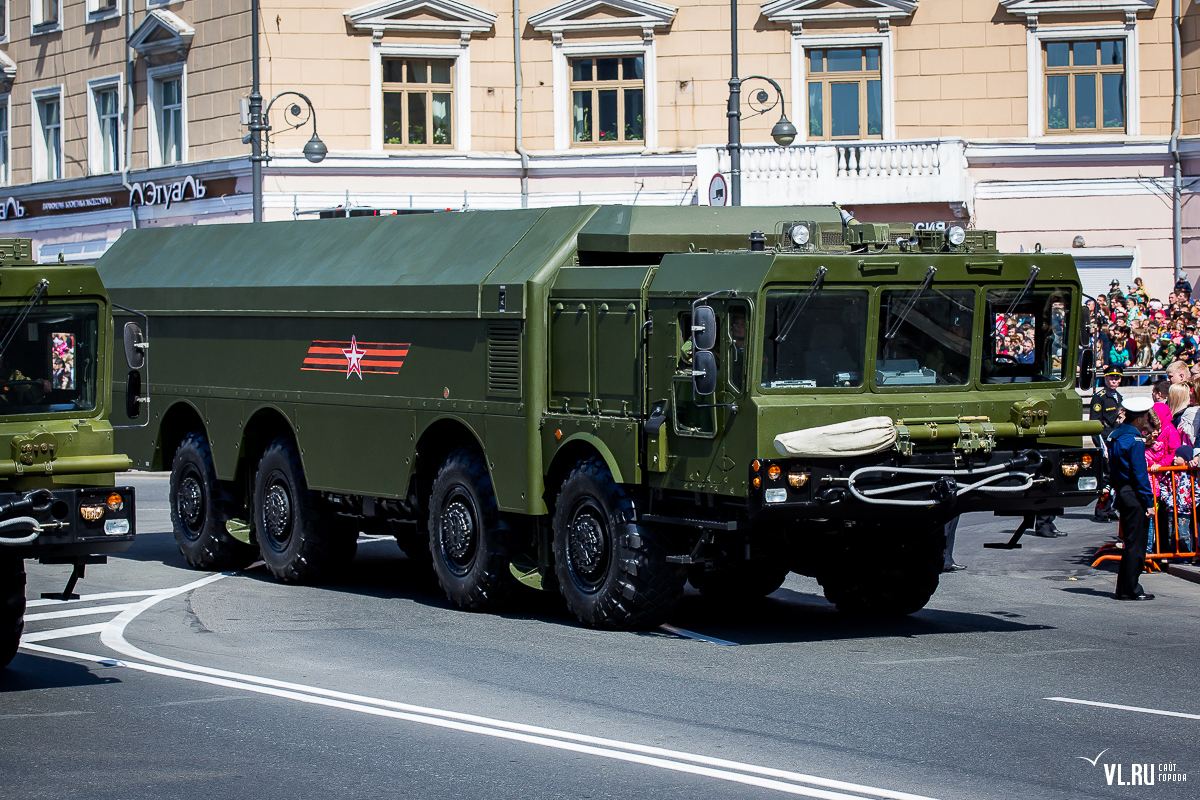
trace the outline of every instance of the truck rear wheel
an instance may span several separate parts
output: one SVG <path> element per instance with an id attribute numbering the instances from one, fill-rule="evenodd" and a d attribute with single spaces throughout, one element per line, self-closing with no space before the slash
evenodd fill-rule
<path id="1" fill-rule="evenodd" d="M 789 572 L 788 568 L 752 563 L 730 567 L 708 570 L 701 567 L 694 567 L 688 570 L 688 581 L 705 597 L 730 602 L 756 600 L 767 596 L 781 587 Z"/>
<path id="2" fill-rule="evenodd" d="M 176 450 L 170 477 L 171 526 L 180 551 L 192 567 L 208 570 L 242 569 L 257 558 L 257 549 L 235 539 L 224 529 L 229 500 L 217 480 L 208 439 L 201 433 L 191 433 L 185 437 Z"/>
<path id="3" fill-rule="evenodd" d="M 453 451 L 442 464 L 434 481 L 429 500 L 428 544 L 435 575 L 450 601 L 464 609 L 481 610 L 498 607 L 510 597 L 518 584 L 508 568 L 512 556 L 508 529 L 500 516 L 490 476 L 482 456 L 474 449 L 463 447 Z"/>
<path id="4" fill-rule="evenodd" d="M 683 567 L 667 563 L 665 533 L 634 522 L 634 505 L 601 459 L 592 457 L 578 463 L 565 479 L 555 505 L 553 521 L 553 543 L 555 567 L 561 591 L 571 611 L 586 625 L 615 629 L 647 627 L 660 624 L 673 609 L 683 593 L 686 575 Z"/>
<path id="5" fill-rule="evenodd" d="M 933 534 L 889 546 L 872 546 L 874 561 L 865 563 L 861 554 L 845 561 L 855 565 L 842 571 L 817 576 L 827 599 L 838 607 L 839 611 L 857 616 L 886 617 L 906 616 L 922 609 L 938 588 L 945 543 L 943 529 L 940 525 Z"/>
<path id="6" fill-rule="evenodd" d="M 313 583 L 326 579 L 351 562 L 356 551 L 357 533 L 352 526 L 341 525 L 319 512 L 307 487 L 298 453 L 290 440 L 280 436 L 267 446 L 260 460 L 254 483 L 254 526 L 262 558 L 268 569 L 277 580 L 287 583 Z"/>
<path id="7" fill-rule="evenodd" d="M 23 631 L 26 606 L 26 576 L 22 559 L 5 556 L 0 556 L 0 668 L 6 667 L 15 657 Z"/>

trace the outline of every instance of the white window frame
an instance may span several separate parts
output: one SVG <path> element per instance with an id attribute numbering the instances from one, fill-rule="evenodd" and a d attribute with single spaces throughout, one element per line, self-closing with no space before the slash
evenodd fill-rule
<path id="1" fill-rule="evenodd" d="M 0 105 L 4 110 L 7 123 L 7 131 L 0 131 L 0 186 L 8 186 L 12 184 L 12 130 L 13 122 L 12 117 L 11 94 L 1 94 L 0 99 Z"/>
<path id="2" fill-rule="evenodd" d="M 101 7 L 101 0 L 87 0 L 86 6 L 87 10 L 87 15 L 85 24 L 89 24 L 118 16 L 122 13 L 122 4 L 123 0 L 115 0 L 115 4 L 112 8 Z"/>
<path id="3" fill-rule="evenodd" d="M 172 5 L 182 5 L 183 0 L 146 0 L 146 9 L 161 8 L 165 8 Z"/>
<path id="4" fill-rule="evenodd" d="M 90 174 L 106 174 L 103 168 L 103 144 L 97 96 L 100 91 L 112 90 L 117 92 L 118 134 L 118 148 L 116 164 L 111 172 L 119 172 L 123 168 L 125 139 L 125 116 L 123 76 L 119 74 L 95 79 L 88 81 L 87 105 L 88 123 L 88 161 Z"/>
<path id="5" fill-rule="evenodd" d="M 0 37 L 0 44 L 6 44 L 10 42 L 12 38 L 11 33 L 11 7 L 13 0 L 3 0 L 4 4 L 3 13 L 4 35 Z"/>
<path id="6" fill-rule="evenodd" d="M 471 69 L 469 38 L 456 45 L 439 45 L 397 44 L 372 41 L 370 53 L 370 141 L 372 151 L 384 152 L 382 58 L 433 58 L 453 60 L 453 84 L 454 100 L 452 126 L 452 149 L 440 148 L 429 148 L 430 153 L 446 154 L 471 151 Z M 426 152 L 420 146 L 385 151 L 392 155 L 406 155 Z"/>
<path id="7" fill-rule="evenodd" d="M 181 117 L 182 139 L 181 158 L 178 163 L 189 163 L 189 147 L 188 130 L 189 126 L 187 78 L 186 63 L 180 62 L 147 69 L 149 94 L 148 111 L 148 150 L 149 166 L 154 167 L 164 166 L 160 139 L 161 91 L 161 82 L 167 79 L 179 78 L 181 87 Z"/>
<path id="8" fill-rule="evenodd" d="M 47 153 L 45 134 L 41 124 L 40 103 L 46 100 L 54 99 L 59 102 L 59 129 L 60 133 L 58 179 L 62 179 L 65 165 L 64 148 L 66 143 L 64 134 L 66 110 L 65 106 L 64 89 L 62 85 L 31 90 L 31 138 L 33 159 L 32 168 L 34 182 L 50 180 L 45 169 Z"/>
<path id="9" fill-rule="evenodd" d="M 1140 134 L 1140 109 L 1138 35 L 1136 22 L 1128 25 L 1079 26 L 1043 28 L 1027 26 L 1028 119 L 1027 134 L 1029 138 L 1046 139 L 1062 139 L 1064 134 L 1048 135 L 1044 130 L 1044 112 L 1045 76 L 1043 72 L 1043 47 L 1046 42 L 1061 40 L 1077 40 L 1120 39 L 1125 42 L 1126 124 L 1124 132 L 1115 132 L 1077 133 L 1072 135 L 1093 138 L 1135 136 Z"/>
<path id="10" fill-rule="evenodd" d="M 895 112 L 895 93 L 894 46 L 891 28 L 885 32 L 877 32 L 830 35 L 811 35 L 794 31 L 791 37 L 791 116 L 798 131 L 796 143 L 816 145 L 841 143 L 843 141 L 808 140 L 809 128 L 807 94 L 807 50 L 876 47 L 880 48 L 880 60 L 883 124 L 882 129 L 883 141 L 896 141 Z"/>
<path id="11" fill-rule="evenodd" d="M 610 152 L 654 150 L 658 148 L 658 135 L 656 50 L 653 35 L 646 35 L 642 40 L 614 42 L 564 42 L 556 35 L 552 51 L 553 111 L 554 151 L 571 151 L 571 118 L 570 59 L 582 57 L 642 56 L 644 80 L 644 145 L 633 144 L 593 147 L 574 151 L 597 155 Z"/>
<path id="12" fill-rule="evenodd" d="M 63 6 L 63 0 L 53 0 L 57 5 L 57 18 L 53 23 L 42 21 L 41 16 L 42 5 L 41 0 L 30 0 L 30 14 L 31 36 L 39 35 L 62 30 Z M 8 0 L 11 4 L 12 0 Z"/>

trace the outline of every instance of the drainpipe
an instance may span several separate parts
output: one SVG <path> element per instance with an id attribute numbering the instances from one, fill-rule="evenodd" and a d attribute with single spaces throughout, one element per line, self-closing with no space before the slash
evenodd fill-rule
<path id="1" fill-rule="evenodd" d="M 523 145 L 523 94 L 522 67 L 520 47 L 521 34 L 520 29 L 520 11 L 519 0 L 513 0 L 514 61 L 515 71 L 515 148 L 521 159 L 521 208 L 528 208 L 528 190 L 529 156 Z"/>
<path id="2" fill-rule="evenodd" d="M 1182 234 L 1182 178 L 1181 157 L 1179 149 L 1179 138 L 1181 131 L 1182 103 L 1182 83 L 1181 32 L 1180 22 L 1181 0 L 1172 0 L 1173 64 L 1173 87 L 1174 91 L 1173 114 L 1173 123 L 1170 146 L 1174 166 L 1173 181 L 1173 256 L 1175 280 L 1178 281 L 1183 275 Z"/>
<path id="3" fill-rule="evenodd" d="M 129 180 L 130 166 L 132 155 L 132 142 L 134 127 L 134 99 L 135 55 L 130 43 L 134 32 L 131 0 L 126 0 L 123 6 L 127 66 L 126 91 L 126 114 L 124 155 L 121 173 L 122 186 L 129 192 L 132 228 L 138 228 L 137 208 L 132 202 L 133 188 Z"/>

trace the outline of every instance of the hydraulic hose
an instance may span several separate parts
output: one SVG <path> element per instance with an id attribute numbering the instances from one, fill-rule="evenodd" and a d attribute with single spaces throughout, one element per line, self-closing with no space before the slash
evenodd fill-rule
<path id="1" fill-rule="evenodd" d="M 37 520 L 26 516 L 0 521 L 0 546 L 18 546 L 30 544 L 38 538 L 42 530 Z M 17 538 L 10 538 L 3 533 L 6 529 L 20 525 L 32 529 L 31 533 L 25 536 Z"/>
<path id="2" fill-rule="evenodd" d="M 1019 469 L 1034 460 L 1034 465 L 1041 463 L 1041 455 L 1034 453 L 1027 453 L 1021 457 L 1004 463 L 978 469 L 953 470 L 928 469 L 908 467 L 863 467 L 851 473 L 847 486 L 852 495 L 862 502 L 871 504 L 911 506 L 932 506 L 946 501 L 935 498 L 924 500 L 904 500 L 883 498 L 882 495 L 935 486 L 941 481 L 956 476 L 982 479 L 962 486 L 955 485 L 950 497 L 956 498 L 972 491 L 995 493 L 1008 493 L 1024 491 L 1032 486 L 1034 478 L 1032 474 Z M 863 474 L 878 473 L 931 476 L 931 480 L 917 481 L 900 485 L 861 490 L 854 484 Z M 1019 485 L 1003 486 L 990 485 L 1009 478 L 1015 478 L 1021 481 Z"/>

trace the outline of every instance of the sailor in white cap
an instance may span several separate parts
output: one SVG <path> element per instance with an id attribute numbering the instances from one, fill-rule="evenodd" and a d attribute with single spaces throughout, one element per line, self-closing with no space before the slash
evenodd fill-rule
<path id="1" fill-rule="evenodd" d="M 1150 416 L 1152 400 L 1146 397 L 1131 397 L 1122 399 L 1123 418 L 1118 426 L 1108 434 L 1110 478 L 1113 487 L 1125 545 L 1120 564 L 1115 595 L 1117 600 L 1151 600 L 1155 596 L 1145 592 L 1139 582 L 1145 559 L 1149 520 L 1154 512 L 1154 502 L 1145 455 L 1146 437 L 1154 433 Z"/>

